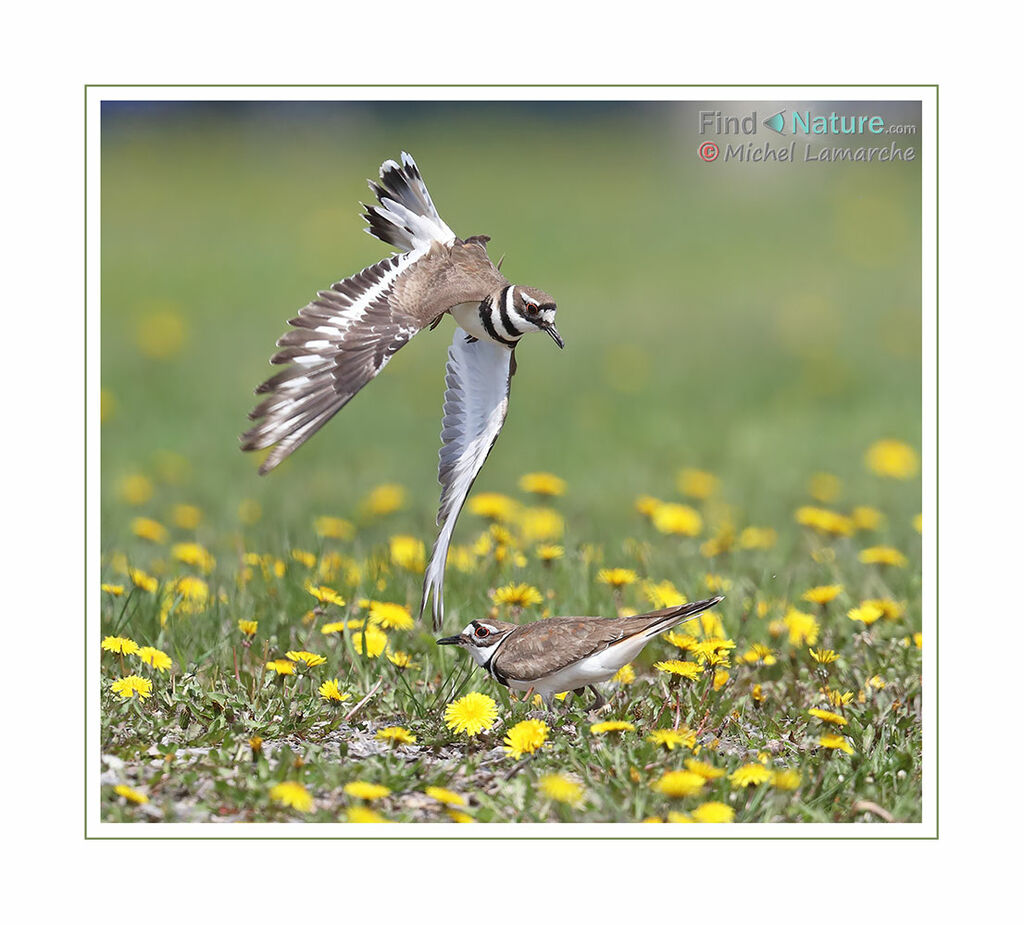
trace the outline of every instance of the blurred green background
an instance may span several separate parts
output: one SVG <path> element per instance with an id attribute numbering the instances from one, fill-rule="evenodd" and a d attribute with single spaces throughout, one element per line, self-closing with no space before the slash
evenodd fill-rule
<path id="1" fill-rule="evenodd" d="M 920 447 L 921 393 L 920 162 L 792 165 L 706 164 L 697 159 L 699 108 L 773 112 L 785 103 L 390 103 L 147 104 L 105 103 L 102 118 L 102 333 L 104 544 L 128 543 L 130 521 L 115 488 L 132 472 L 178 480 L 173 499 L 200 504 L 210 522 L 232 518 L 245 497 L 263 505 L 265 530 L 310 537 L 312 514 L 350 514 L 373 485 L 394 481 L 407 487 L 412 510 L 402 528 L 431 541 L 438 491 L 436 476 L 445 358 L 452 322 L 417 338 L 336 419 L 268 478 L 256 476 L 256 457 L 239 452 L 237 439 L 285 322 L 320 289 L 384 257 L 390 249 L 364 233 L 358 214 L 380 162 L 406 149 L 416 158 L 441 215 L 460 236 L 489 233 L 492 258 L 507 254 L 503 270 L 512 281 L 541 287 L 555 295 L 565 352 L 540 335 L 521 344 L 508 421 L 475 489 L 512 492 L 521 473 L 547 469 L 567 478 L 570 534 L 591 541 L 621 539 L 637 494 L 676 498 L 675 474 L 681 466 L 705 467 L 722 477 L 726 499 L 740 507 L 744 522 L 789 522 L 810 474 L 823 469 L 843 476 L 849 500 L 883 502 L 861 463 L 868 444 L 887 435 Z M 895 122 L 921 122 L 913 104 L 794 104 L 790 107 L 880 113 Z M 476 535 L 463 523 L 456 543 Z M 159 495 L 147 511 L 163 516 Z"/>

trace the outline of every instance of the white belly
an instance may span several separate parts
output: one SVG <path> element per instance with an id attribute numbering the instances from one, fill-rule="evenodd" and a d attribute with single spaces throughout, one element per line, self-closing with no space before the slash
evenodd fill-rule
<path id="1" fill-rule="evenodd" d="M 467 302 L 458 304 L 451 308 L 451 313 L 459 327 L 474 337 L 487 341 L 491 339 L 480 320 L 480 302 Z"/>
<path id="2" fill-rule="evenodd" d="M 623 666 L 633 660 L 650 640 L 642 633 L 627 640 L 570 665 L 544 678 L 531 682 L 508 678 L 508 687 L 518 690 L 527 690 L 532 687 L 547 703 L 556 694 L 609 680 Z"/>

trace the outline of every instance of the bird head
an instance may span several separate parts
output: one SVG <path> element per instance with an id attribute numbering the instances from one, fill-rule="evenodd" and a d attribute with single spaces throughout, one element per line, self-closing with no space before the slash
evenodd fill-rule
<path id="1" fill-rule="evenodd" d="M 532 329 L 544 331 L 551 337 L 560 348 L 564 348 L 564 342 L 555 325 L 556 304 L 552 297 L 542 290 L 532 287 L 513 286 L 509 291 L 508 298 L 510 302 L 508 310 L 524 323 L 515 325 L 526 332 Z"/>
<path id="2" fill-rule="evenodd" d="M 460 634 L 436 640 L 438 645 L 457 645 L 465 648 L 479 665 L 484 666 L 493 654 L 493 648 L 515 628 L 515 624 L 510 624 L 499 620 L 472 620 Z"/>

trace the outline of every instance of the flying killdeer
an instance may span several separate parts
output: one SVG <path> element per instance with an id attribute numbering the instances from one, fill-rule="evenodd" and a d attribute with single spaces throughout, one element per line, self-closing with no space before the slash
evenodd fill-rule
<path id="1" fill-rule="evenodd" d="M 439 639 L 438 645 L 461 645 L 498 682 L 512 689 L 539 693 L 548 709 L 556 693 L 571 691 L 581 695 L 588 686 L 598 699 L 593 708 L 600 708 L 606 701 L 594 685 L 611 678 L 621 668 L 633 660 L 651 639 L 663 632 L 700 614 L 723 600 L 721 596 L 640 615 L 614 618 L 580 617 L 549 618 L 522 625 L 493 619 L 472 620 L 460 635 Z"/>
<path id="2" fill-rule="evenodd" d="M 443 619 L 443 583 L 447 554 L 458 514 L 503 425 L 507 412 L 510 382 L 516 368 L 514 350 L 522 336 L 533 331 L 545 331 L 561 349 L 564 345 L 555 325 L 556 302 L 543 290 L 511 284 L 487 256 L 485 234 L 459 239 L 438 214 L 414 160 L 403 151 L 401 165 L 387 159 L 379 170 L 379 183 L 369 182 L 379 204 L 366 206 L 367 232 L 402 251 L 322 291 L 289 322 L 294 328 L 279 339 L 271 364 L 290 364 L 255 390 L 265 397 L 249 415 L 257 424 L 241 436 L 243 451 L 273 448 L 258 470 L 264 475 L 304 443 L 381 371 L 396 352 L 423 327 L 433 328 L 450 312 L 457 325 L 448 353 L 438 476 L 442 488 L 437 524 L 440 528 L 425 575 L 420 614 L 432 594 L 434 628 L 439 629 Z"/>

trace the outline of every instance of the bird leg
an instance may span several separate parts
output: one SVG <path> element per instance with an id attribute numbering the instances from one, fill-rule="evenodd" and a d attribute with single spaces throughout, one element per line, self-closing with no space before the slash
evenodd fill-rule
<path id="1" fill-rule="evenodd" d="M 590 712 L 598 711 L 607 704 L 607 700 L 597 688 L 592 684 L 588 687 L 594 694 L 596 699 L 594 703 L 590 708 Z M 582 694 L 583 690 L 581 689 L 578 693 Z"/>

